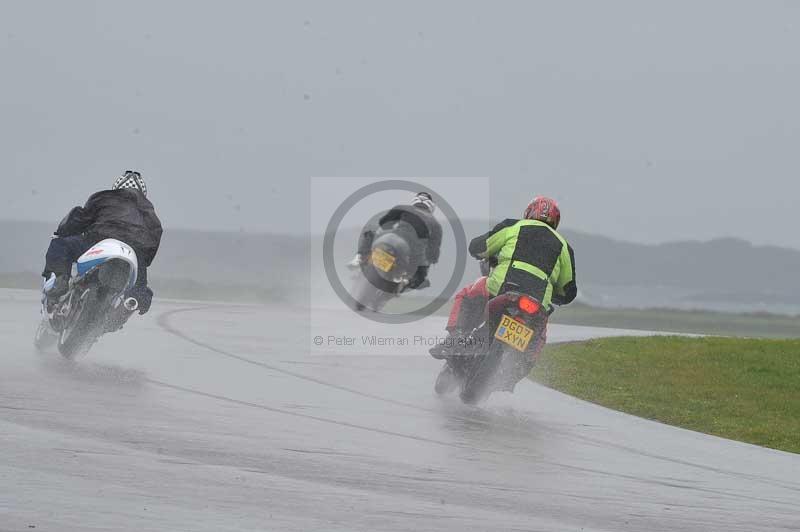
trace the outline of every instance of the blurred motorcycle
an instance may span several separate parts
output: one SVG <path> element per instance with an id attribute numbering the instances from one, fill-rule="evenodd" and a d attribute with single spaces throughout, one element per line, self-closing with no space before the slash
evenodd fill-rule
<path id="1" fill-rule="evenodd" d="M 513 285 L 510 290 L 489 300 L 484 311 L 485 323 L 473 331 L 471 335 L 465 338 L 462 346 L 452 350 L 445 358 L 445 365 L 438 376 L 435 385 L 436 394 L 446 394 L 459 389 L 462 403 L 475 404 L 486 400 L 495 391 L 513 391 L 517 383 L 528 375 L 532 369 L 537 355 L 545 343 L 547 322 L 552 309 L 546 309 L 537 299 L 515 290 Z"/>
<path id="2" fill-rule="evenodd" d="M 135 297 L 126 297 L 126 293 L 136 284 L 138 263 L 135 251 L 126 243 L 113 239 L 107 239 L 98 243 L 79 257 L 69 282 L 69 290 L 56 301 L 49 301 L 46 294 L 55 282 L 54 274 L 44 282 L 42 300 L 42 318 L 35 335 L 34 344 L 41 351 L 55 344 L 62 355 L 68 359 L 86 353 L 103 334 L 120 330 L 140 304 Z"/>
<path id="3" fill-rule="evenodd" d="M 352 295 L 356 302 L 356 310 L 361 311 L 367 309 L 378 313 L 391 300 L 406 291 L 419 266 L 424 260 L 424 246 L 420 245 L 413 228 L 405 222 L 394 222 L 390 227 L 380 229 L 375 235 L 369 255 L 364 263 L 360 265 L 361 275 L 356 278 Z M 431 285 L 427 279 L 416 289 L 421 289 Z"/>

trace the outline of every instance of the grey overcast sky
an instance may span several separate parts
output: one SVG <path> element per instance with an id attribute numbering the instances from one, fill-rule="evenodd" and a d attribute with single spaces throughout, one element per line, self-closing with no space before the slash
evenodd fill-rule
<path id="1" fill-rule="evenodd" d="M 283 232 L 308 230 L 309 176 L 489 176 L 492 180 L 491 211 L 495 217 L 517 216 L 533 194 L 547 193 L 561 200 L 565 227 L 641 242 L 730 236 L 800 248 L 796 208 L 800 189 L 800 2 L 771 0 L 733 1 L 531 1 L 317 2 L 5 1 L 0 8 L 0 138 L 0 217 L 56 221 L 95 189 L 107 187 L 118 171 L 130 167 L 142 169 L 167 227 Z"/>

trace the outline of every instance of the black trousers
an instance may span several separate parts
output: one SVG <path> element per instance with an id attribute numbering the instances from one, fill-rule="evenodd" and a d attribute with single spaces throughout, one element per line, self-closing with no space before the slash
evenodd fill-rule
<path id="1" fill-rule="evenodd" d="M 75 236 L 58 237 L 51 240 L 46 254 L 46 261 L 45 268 L 43 272 L 43 277 L 49 277 L 50 273 L 54 273 L 57 275 L 69 275 L 73 263 L 84 253 L 92 247 L 96 241 L 84 235 L 73 235 Z"/>

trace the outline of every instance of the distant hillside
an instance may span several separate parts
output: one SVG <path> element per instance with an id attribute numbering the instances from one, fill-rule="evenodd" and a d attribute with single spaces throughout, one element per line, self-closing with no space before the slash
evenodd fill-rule
<path id="1" fill-rule="evenodd" d="M 286 299 L 299 292 L 305 302 L 308 273 L 308 240 L 278 235 L 167 230 L 164 235 L 160 251 L 149 273 L 151 283 L 160 295 L 176 297 L 225 298 L 260 300 Z M 44 256 L 54 225 L 32 222 L 0 221 L 0 243 L 6 252 L 0 256 L 0 283 L 38 287 L 37 277 L 44 265 Z M 19 272 L 25 272 L 27 276 L 20 276 Z"/>
<path id="2" fill-rule="evenodd" d="M 762 309 L 785 306 L 796 306 L 800 309 L 800 250 L 768 246 L 756 246 L 744 240 L 729 238 L 717 239 L 706 242 L 676 242 L 657 245 L 645 245 L 622 242 L 598 236 L 566 231 L 566 234 L 576 251 L 579 277 L 586 285 L 602 286 L 606 292 L 615 289 L 624 291 L 634 287 L 645 287 L 653 290 L 654 294 L 670 291 L 687 304 L 681 306 L 709 307 L 713 303 L 730 304 L 742 309 L 751 304 Z"/>
<path id="3" fill-rule="evenodd" d="M 586 266 L 580 273 L 586 280 L 615 285 L 654 283 L 687 287 L 714 292 L 773 292 L 777 294 L 800 291 L 800 281 L 796 274 L 800 269 L 800 250 L 789 249 L 772 246 L 755 246 L 744 240 L 732 238 L 717 239 L 706 242 L 690 241 L 651 245 L 632 244 L 594 235 L 565 231 L 566 235 Z"/>
<path id="4" fill-rule="evenodd" d="M 772 246 L 755 246 L 743 240 L 728 238 L 702 242 L 679 242 L 657 245 L 644 245 L 618 241 L 604 237 L 565 230 L 564 234 L 575 249 L 579 284 L 583 301 L 598 306 L 701 308 L 716 310 L 800 313 L 800 251 Z M 152 283 L 183 295 L 206 291 L 210 297 L 217 292 L 230 293 L 240 292 L 255 299 L 307 296 L 310 275 L 322 275 L 321 264 L 310 264 L 312 246 L 315 258 L 323 237 L 304 238 L 282 235 L 166 230 L 159 256 L 151 269 Z M 43 266 L 43 257 L 53 225 L 40 223 L 0 221 L 0 238 L 4 251 L 0 256 L 0 281 L 21 278 L 7 275 L 27 272 L 32 280 Z M 446 228 L 441 263 L 431 271 L 434 285 L 443 286 L 448 280 L 455 258 L 455 245 L 451 233 Z M 346 229 L 336 237 L 335 262 L 343 265 L 354 253 L 358 229 Z M 463 221 L 468 238 L 487 230 L 492 224 L 474 221 Z M 462 283 L 477 276 L 477 265 L 470 258 Z"/>
<path id="5" fill-rule="evenodd" d="M 800 271 L 800 250 L 768 246 L 755 246 L 746 241 L 732 238 L 715 239 L 708 242 L 685 241 L 654 245 L 647 245 L 625 242 L 566 229 L 562 232 L 575 250 L 579 285 L 582 301 L 597 306 L 646 308 L 663 307 L 741 312 L 760 311 L 794 314 L 800 314 L 800 280 L 795 273 Z M 431 271 L 434 283 L 446 283 L 451 269 L 455 245 L 446 228 L 442 254 L 445 263 Z M 493 223 L 462 220 L 468 238 L 489 230 Z M 337 239 L 355 242 L 357 230 L 344 231 Z M 470 259 L 464 281 L 477 276 L 477 267 Z"/>

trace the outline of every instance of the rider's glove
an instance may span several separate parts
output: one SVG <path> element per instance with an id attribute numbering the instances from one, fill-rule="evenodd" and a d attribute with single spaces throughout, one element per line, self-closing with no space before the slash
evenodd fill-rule
<path id="1" fill-rule="evenodd" d="M 138 303 L 138 311 L 140 315 L 146 314 L 149 310 L 151 306 L 153 296 L 153 292 L 148 286 L 135 286 L 128 294 L 129 297 L 134 297 Z"/>
<path id="2" fill-rule="evenodd" d="M 408 287 L 410 289 L 416 289 L 421 287 L 426 280 L 425 276 L 418 273 L 409 281 Z"/>
<path id="3" fill-rule="evenodd" d="M 357 254 L 347 265 L 348 269 L 352 270 L 356 270 L 362 267 L 366 263 L 366 259 L 362 254 Z"/>
<path id="4" fill-rule="evenodd" d="M 419 289 L 428 287 L 430 284 L 426 282 L 429 268 L 426 264 L 418 267 L 414 275 L 410 281 L 408 285 L 408 289 Z"/>

